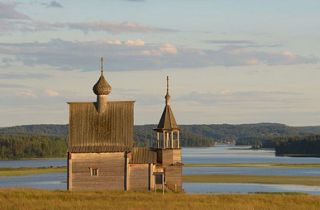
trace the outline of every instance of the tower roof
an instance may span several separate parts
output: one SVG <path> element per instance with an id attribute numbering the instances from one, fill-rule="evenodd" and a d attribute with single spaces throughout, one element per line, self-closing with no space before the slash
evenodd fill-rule
<path id="1" fill-rule="evenodd" d="M 165 107 L 159 122 L 157 127 L 155 130 L 161 131 L 162 130 L 179 130 L 179 128 L 177 124 L 172 110 L 170 106 L 170 101 L 171 97 L 169 93 L 169 78 L 167 75 L 167 92 L 165 97 L 166 101 Z"/>
<path id="2" fill-rule="evenodd" d="M 95 84 L 93 87 L 93 92 L 97 95 L 108 95 L 111 91 L 112 89 L 110 85 L 105 78 L 103 74 L 103 59 L 101 56 L 101 74 L 99 79 Z"/>
<path id="3" fill-rule="evenodd" d="M 156 129 L 154 130 L 178 130 L 179 128 L 177 124 L 171 108 L 170 105 L 166 105 L 163 112 L 158 125 Z"/>

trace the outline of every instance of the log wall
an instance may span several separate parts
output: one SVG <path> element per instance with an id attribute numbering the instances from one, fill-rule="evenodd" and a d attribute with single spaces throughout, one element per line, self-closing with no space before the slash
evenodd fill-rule
<path id="1" fill-rule="evenodd" d="M 69 167 L 68 171 L 72 173 L 68 175 L 71 182 L 69 186 L 71 191 L 72 190 L 125 190 L 125 168 L 126 158 L 124 152 L 118 152 L 114 153 L 72 153 L 70 162 Z M 98 176 L 91 176 L 90 168 L 94 168 L 98 169 Z"/>
<path id="2" fill-rule="evenodd" d="M 162 161 L 163 166 L 165 166 L 177 163 L 181 163 L 181 149 L 165 149 L 158 151 L 158 152 L 162 153 L 157 157 L 159 157 L 163 160 Z"/>
<path id="3" fill-rule="evenodd" d="M 130 173 L 129 182 L 129 190 L 138 191 L 146 191 L 150 189 L 149 183 L 150 181 L 150 176 L 149 178 L 150 173 L 149 164 L 129 164 L 129 171 L 130 169 L 129 175 Z"/>
<path id="4" fill-rule="evenodd" d="M 165 170 L 165 179 L 166 185 L 170 190 L 175 191 L 182 191 L 182 166 L 180 165 L 176 165 L 172 166 L 167 166 Z"/>

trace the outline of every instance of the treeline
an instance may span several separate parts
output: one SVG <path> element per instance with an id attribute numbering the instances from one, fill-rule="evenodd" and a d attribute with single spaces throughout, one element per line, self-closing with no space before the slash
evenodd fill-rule
<path id="1" fill-rule="evenodd" d="M 180 146 L 185 147 L 207 147 L 214 146 L 215 144 L 216 139 L 211 137 L 190 132 L 190 130 L 183 128 L 182 132 L 181 130 L 180 141 Z M 152 144 L 157 141 L 156 140 L 156 135 L 154 131 L 153 132 L 153 128 L 155 128 L 155 125 L 140 125 L 134 127 L 135 136 L 134 137 L 135 146 L 153 146 Z"/>
<path id="2" fill-rule="evenodd" d="M 219 141 L 235 140 L 239 144 L 245 144 L 250 141 L 255 139 L 272 138 L 284 136 L 292 136 L 315 135 L 320 135 L 320 126 L 316 126 L 294 127 L 276 123 L 259 123 L 255 124 L 242 124 L 238 125 L 224 124 L 213 124 L 191 125 L 180 125 L 181 129 L 181 134 L 186 133 L 190 133 L 198 137 L 210 138 Z M 29 125 L 10 127 L 4 128 L 0 128 L 0 133 L 15 134 L 19 133 L 28 134 L 34 134 L 58 136 L 67 136 L 68 132 L 68 125 L 55 125 L 45 124 L 43 125 Z M 156 127 L 156 125 L 135 125 L 135 141 L 147 143 L 147 141 L 141 140 L 148 136 L 155 136 L 152 129 Z"/>
<path id="3" fill-rule="evenodd" d="M 275 144 L 275 151 L 277 156 L 303 156 L 316 157 L 320 157 L 320 135 L 312 135 L 314 136 L 294 137 L 284 137 L 274 140 Z"/>
<path id="4" fill-rule="evenodd" d="M 223 143 L 230 142 L 236 142 L 237 145 L 251 145 L 258 148 L 263 147 L 275 147 L 275 139 L 285 136 L 297 136 L 320 135 L 320 126 L 294 127 L 276 123 L 259 123 L 257 124 L 242 124 L 238 125 L 222 124 L 185 125 L 180 125 L 181 131 L 180 142 L 182 147 L 204 147 L 213 146 L 217 142 Z M 43 125 L 29 125 L 1 128 L 0 129 L 0 134 L 21 134 L 49 136 L 57 136 L 66 138 L 68 134 L 68 125 L 54 125 L 47 124 Z M 136 146 L 150 146 L 155 140 L 156 135 L 153 129 L 157 125 L 152 124 L 148 125 L 138 125 L 134 126 L 134 141 Z"/>
<path id="5" fill-rule="evenodd" d="M 19 134 L 0 134 L 0 159 L 10 159 L 33 158 L 41 158 L 62 157 L 66 156 L 67 148 L 66 138 L 62 137 L 47 136 L 41 135 Z"/>

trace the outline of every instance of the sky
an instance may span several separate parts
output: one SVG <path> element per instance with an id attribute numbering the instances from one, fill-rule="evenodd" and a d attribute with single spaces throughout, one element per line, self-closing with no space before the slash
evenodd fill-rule
<path id="1" fill-rule="evenodd" d="M 29 124 L 68 124 L 68 101 L 95 101 L 96 97 L 92 91 L 92 87 L 99 77 L 100 65 L 100 57 L 104 57 L 105 75 L 112 88 L 109 100 L 135 100 L 135 124 L 155 124 L 159 121 L 164 105 L 164 97 L 166 90 L 166 76 L 170 76 L 171 105 L 178 124 L 216 124 L 227 123 L 234 124 L 268 122 L 282 123 L 293 126 L 320 125 L 320 43 L 320 0 L 314 0 L 179 0 L 93 0 L 87 1 L 67 0 L 24 0 L 16 1 L 0 0 L 0 127 Z"/>

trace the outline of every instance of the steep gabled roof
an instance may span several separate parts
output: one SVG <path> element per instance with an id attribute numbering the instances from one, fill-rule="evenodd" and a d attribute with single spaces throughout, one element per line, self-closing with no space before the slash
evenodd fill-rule
<path id="1" fill-rule="evenodd" d="M 171 97 L 169 93 L 169 78 L 167 75 L 167 92 L 165 98 L 165 104 L 166 104 L 163 112 L 158 125 L 154 130 L 160 131 L 167 130 L 179 130 L 179 128 L 177 124 L 172 110 L 170 106 L 170 101 Z"/>
<path id="2" fill-rule="evenodd" d="M 170 105 L 166 105 L 163 112 L 158 125 L 156 129 L 157 130 L 175 130 L 179 129 L 179 128 L 177 124 L 171 108 Z"/>

